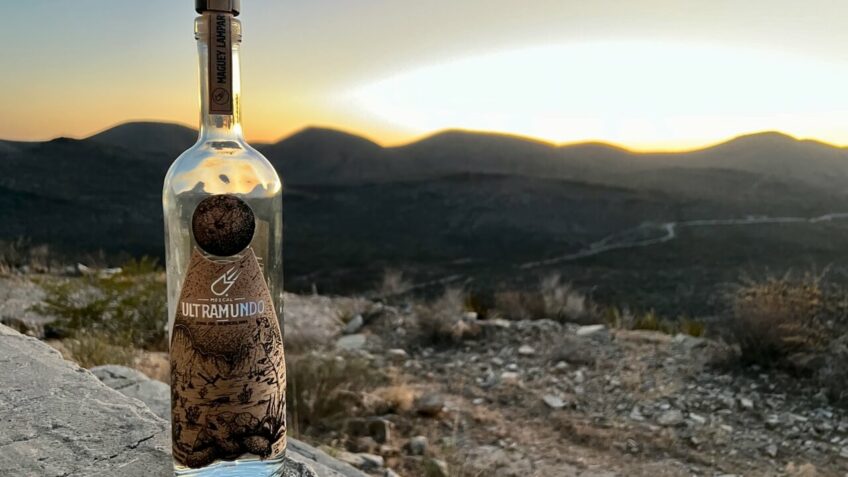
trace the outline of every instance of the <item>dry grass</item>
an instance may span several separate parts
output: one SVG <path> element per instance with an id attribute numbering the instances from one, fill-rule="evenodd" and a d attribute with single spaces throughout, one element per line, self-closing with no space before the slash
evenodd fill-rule
<path id="1" fill-rule="evenodd" d="M 362 395 L 365 391 L 377 388 L 385 384 L 386 377 L 364 359 L 356 356 L 337 356 L 316 352 L 296 356 L 290 355 L 287 359 L 287 395 L 290 429 L 293 435 L 301 435 L 314 429 L 319 431 L 331 428 L 344 418 L 356 414 L 356 409 L 362 406 Z"/>
<path id="2" fill-rule="evenodd" d="M 373 394 L 380 400 L 380 408 L 375 410 L 375 414 L 381 415 L 384 414 L 401 414 L 406 413 L 412 410 L 416 395 L 415 391 L 407 385 L 399 384 L 376 389 Z"/>
<path id="3" fill-rule="evenodd" d="M 44 273 L 50 271 L 51 266 L 55 266 L 56 257 L 53 256 L 48 245 L 34 245 L 29 239 L 23 238 L 19 238 L 11 241 L 0 241 L 0 273 L 9 273 L 14 270 L 28 269 L 28 271 L 38 273 Z"/>
<path id="4" fill-rule="evenodd" d="M 464 316 L 467 311 L 465 291 L 457 288 L 448 288 L 441 297 L 426 305 L 419 305 L 416 310 L 416 317 L 418 328 L 422 338 L 433 343 L 440 344 L 457 343 L 467 338 L 476 337 L 479 333 L 479 326 L 472 322 L 467 321 Z"/>
<path id="5" fill-rule="evenodd" d="M 136 350 L 131 346 L 113 344 L 110 336 L 95 332 L 79 333 L 73 338 L 62 341 L 65 357 L 85 368 L 90 368 L 101 365 L 111 364 L 132 367 L 138 354 Z"/>
<path id="6" fill-rule="evenodd" d="M 516 291 L 499 291 L 494 296 L 495 308 L 500 314 L 508 319 L 515 320 L 527 320 L 540 319 L 545 317 L 546 313 L 544 300 L 540 293 Z"/>
<path id="7" fill-rule="evenodd" d="M 412 283 L 405 279 L 402 271 L 394 269 L 385 270 L 380 284 L 377 289 L 377 296 L 384 298 L 389 298 L 404 294 L 412 289 Z"/>
<path id="8" fill-rule="evenodd" d="M 494 297 L 495 307 L 503 316 L 514 320 L 551 319 L 582 324 L 598 323 L 598 308 L 587 296 L 574 288 L 572 284 L 563 282 L 560 274 L 552 274 L 541 280 L 538 291 L 525 292 L 519 291 L 505 291 L 497 292 Z"/>
<path id="9" fill-rule="evenodd" d="M 844 308 L 844 298 L 836 299 L 825 290 L 820 276 L 809 274 L 797 279 L 788 274 L 782 277 L 770 277 L 760 282 L 749 280 L 742 281 L 730 294 L 730 318 L 726 324 L 726 338 L 738 349 L 738 359 L 744 364 L 756 364 L 767 367 L 788 365 L 787 358 L 798 353 L 815 353 L 823 350 L 828 341 L 825 323 L 835 313 L 841 313 Z"/>

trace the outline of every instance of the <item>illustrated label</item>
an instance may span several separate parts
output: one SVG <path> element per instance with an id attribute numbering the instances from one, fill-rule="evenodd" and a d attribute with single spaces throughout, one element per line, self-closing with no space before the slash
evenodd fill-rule
<path id="1" fill-rule="evenodd" d="M 210 16 L 209 49 L 209 69 L 208 73 L 209 83 L 208 87 L 209 95 L 209 114 L 233 115 L 233 104 L 234 100 L 232 92 L 232 32 L 231 15 L 213 12 Z"/>
<path id="2" fill-rule="evenodd" d="M 246 454 L 269 458 L 280 456 L 286 448 L 286 386 L 285 363 L 281 332 L 271 296 L 252 248 L 247 248 L 238 261 L 226 263 L 210 260 L 196 249 L 192 255 L 177 308 L 171 343 L 172 431 L 174 458 L 183 465 L 192 468 L 202 467 L 219 460 L 234 460 Z"/>

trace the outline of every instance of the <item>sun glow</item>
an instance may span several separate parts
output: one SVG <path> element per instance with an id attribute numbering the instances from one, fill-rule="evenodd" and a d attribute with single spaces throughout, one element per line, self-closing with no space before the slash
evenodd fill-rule
<path id="1" fill-rule="evenodd" d="M 604 42 L 596 43 L 548 46 L 494 53 L 421 68 L 354 88 L 344 98 L 360 112 L 420 133 L 447 128 L 457 128 L 511 132 L 561 142 L 607 140 L 639 149 L 674 149 L 695 147 L 750 131 L 771 129 L 838 142 L 848 140 L 848 65 L 773 52 L 717 46 L 644 42 Z"/>

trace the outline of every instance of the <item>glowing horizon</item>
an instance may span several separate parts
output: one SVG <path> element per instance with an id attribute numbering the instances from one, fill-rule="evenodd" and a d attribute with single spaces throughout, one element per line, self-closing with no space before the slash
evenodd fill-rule
<path id="1" fill-rule="evenodd" d="M 525 0 L 517 10 L 514 0 L 434 0 L 427 4 L 364 0 L 354 7 L 331 0 L 292 4 L 265 0 L 249 0 L 242 16 L 246 31 L 243 52 L 243 106 L 246 136 L 251 142 L 274 142 L 310 125 L 349 131 L 385 146 L 402 145 L 449 128 L 517 135 L 556 144 L 603 142 L 635 151 L 682 151 L 705 147 L 742 135 L 772 130 L 838 145 L 848 143 L 848 97 L 839 87 L 848 81 L 848 59 L 840 47 L 848 44 L 848 33 L 838 20 L 848 16 L 848 6 L 820 0 L 800 5 L 790 0 L 752 0 L 748 2 L 653 0 L 623 4 L 616 0 L 590 2 Z M 0 51 L 0 63 L 11 66 L 11 74 L 0 75 L 0 138 L 10 140 L 45 140 L 61 136 L 82 138 L 128 120 L 171 122 L 196 127 L 197 93 L 191 2 L 176 8 L 174 0 L 149 0 L 143 9 L 126 3 L 92 0 L 98 8 L 82 9 L 61 1 L 31 0 L 12 3 L 6 11 L 11 19 L 0 40 L 11 47 Z"/>

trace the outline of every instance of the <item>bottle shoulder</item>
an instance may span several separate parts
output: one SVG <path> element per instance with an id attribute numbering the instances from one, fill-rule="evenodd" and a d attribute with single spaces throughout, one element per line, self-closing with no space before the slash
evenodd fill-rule
<path id="1" fill-rule="evenodd" d="M 163 193 L 167 195 L 194 190 L 201 190 L 210 194 L 220 194 L 227 193 L 258 196 L 266 196 L 280 194 L 283 184 L 276 170 L 267 158 L 244 141 L 205 141 L 201 140 L 180 155 L 171 165 L 165 177 Z"/>

